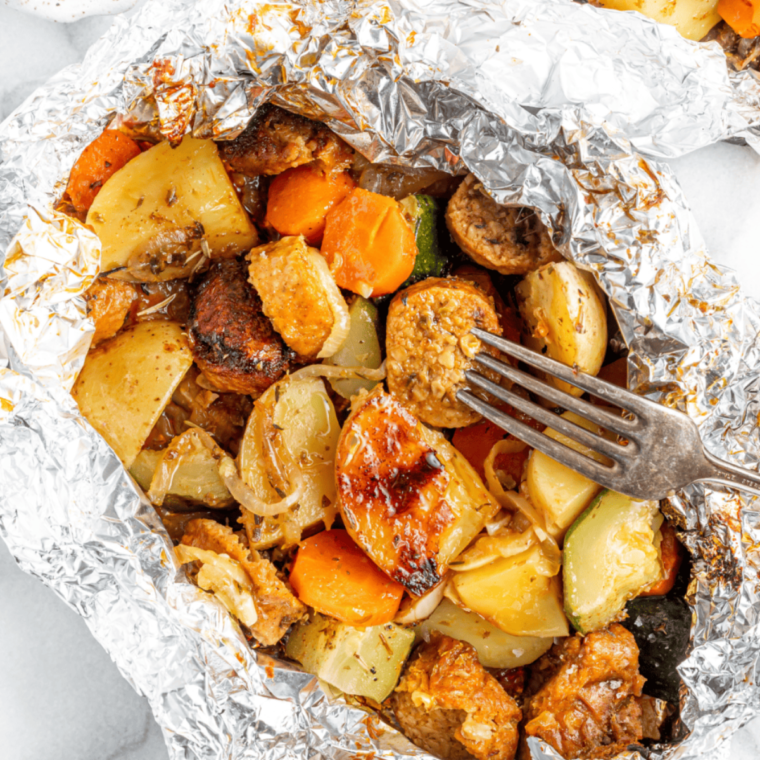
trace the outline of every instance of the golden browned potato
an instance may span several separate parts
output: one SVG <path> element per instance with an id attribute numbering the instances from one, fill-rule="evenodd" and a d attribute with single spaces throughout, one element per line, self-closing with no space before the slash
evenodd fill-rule
<path id="1" fill-rule="evenodd" d="M 347 306 L 331 274 L 326 261 L 317 249 L 309 247 L 302 236 L 289 236 L 253 249 L 249 254 L 249 280 L 261 298 L 263 311 L 287 345 L 301 356 L 325 358 L 334 354 L 348 335 L 350 322 Z M 332 340 L 327 340 L 336 330 Z"/>
<path id="2" fill-rule="evenodd" d="M 171 399 L 173 393 L 192 364 L 192 356 L 180 324 L 166 321 L 140 323 L 127 329 L 90 351 L 72 391 L 82 413 L 114 450 L 127 469 L 131 466 L 156 422 Z"/>
<path id="3" fill-rule="evenodd" d="M 98 278 L 84 295 L 87 306 L 88 315 L 93 321 L 95 325 L 95 332 L 92 339 L 92 347 L 103 341 L 116 335 L 123 327 L 127 316 L 137 296 L 136 288 L 132 284 L 118 281 L 107 278 Z"/>
<path id="4" fill-rule="evenodd" d="M 527 332 L 524 336 L 525 345 L 579 371 L 593 375 L 599 373 L 607 348 L 607 318 L 603 298 L 591 274 L 582 271 L 570 262 L 565 261 L 547 265 L 527 275 L 515 289 L 519 309 Z M 562 381 L 549 378 L 550 382 L 566 392 L 579 396 L 584 392 Z"/>
<path id="5" fill-rule="evenodd" d="M 465 371 L 473 367 L 473 357 L 481 350 L 497 355 L 496 350 L 484 345 L 469 332 L 474 326 L 500 335 L 502 331 L 492 299 L 472 283 L 452 278 L 428 278 L 396 294 L 389 308 L 386 327 L 387 379 L 389 391 L 423 422 L 438 427 L 463 427 L 479 421 L 480 415 L 456 399 L 457 392 L 466 387 Z M 493 381 L 498 381 L 498 376 L 492 376 Z"/>
<path id="6" fill-rule="evenodd" d="M 257 242 L 257 232 L 242 207 L 213 141 L 196 139 L 186 136 L 176 149 L 167 142 L 161 142 L 133 159 L 106 181 L 89 210 L 87 221 L 102 242 L 101 269 L 119 279 L 146 281 L 165 280 L 188 276 L 200 262 L 204 249 L 210 257 L 230 257 L 247 250 Z"/>
<path id="7" fill-rule="evenodd" d="M 481 183 L 471 174 L 466 177 L 449 202 L 446 213 L 446 223 L 457 245 L 479 265 L 506 274 L 525 274 L 548 262 L 561 260 L 561 255 L 554 247 L 547 229 L 532 209 L 501 206 L 484 192 Z"/>
<path id="8" fill-rule="evenodd" d="M 424 426 L 392 396 L 378 388 L 370 393 L 355 397 L 354 408 L 343 427 L 338 444 L 335 469 L 340 510 L 349 533 L 379 567 L 415 595 L 420 595 L 440 582 L 448 563 L 464 549 L 498 507 L 467 460 L 439 433 Z"/>

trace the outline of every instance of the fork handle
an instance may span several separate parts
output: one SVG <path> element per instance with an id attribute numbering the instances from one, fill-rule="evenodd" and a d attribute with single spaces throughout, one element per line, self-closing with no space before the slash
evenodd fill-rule
<path id="1" fill-rule="evenodd" d="M 716 457 L 704 449 L 704 454 L 709 466 L 705 468 L 705 474 L 698 478 L 698 482 L 713 482 L 730 486 L 760 497 L 760 474 L 742 467 L 734 465 Z"/>

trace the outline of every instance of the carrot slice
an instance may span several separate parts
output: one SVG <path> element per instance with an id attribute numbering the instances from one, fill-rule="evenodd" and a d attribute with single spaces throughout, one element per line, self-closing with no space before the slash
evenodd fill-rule
<path id="1" fill-rule="evenodd" d="M 328 213 L 321 249 L 339 286 L 366 297 L 377 296 L 393 292 L 406 280 L 413 270 L 417 251 L 414 233 L 404 218 L 399 204 L 394 199 L 356 187 L 338 206 Z"/>
<path id="2" fill-rule="evenodd" d="M 514 438 L 501 428 L 487 420 L 483 420 L 470 426 L 456 429 L 452 438 L 452 443 L 474 468 L 481 478 L 485 480 L 484 464 L 487 457 L 494 445 L 504 437 Z M 512 476 L 516 483 L 520 482 L 524 463 L 532 450 L 527 446 L 523 451 L 498 454 L 494 462 L 495 469 L 504 471 Z M 497 408 L 538 430 L 542 431 L 544 426 L 507 404 L 500 403 Z"/>
<path id="3" fill-rule="evenodd" d="M 342 201 L 355 186 L 355 182 L 347 172 L 322 172 L 307 164 L 287 170 L 275 178 L 269 188 L 266 220 L 276 231 L 285 236 L 303 235 L 310 245 L 317 245 L 322 241 L 327 213 Z"/>
<path id="4" fill-rule="evenodd" d="M 289 580 L 299 599 L 319 612 L 355 626 L 375 626 L 391 621 L 397 612 L 404 588 L 386 576 L 353 541 L 345 530 L 328 530 L 302 541 L 293 564 Z"/>
<path id="5" fill-rule="evenodd" d="M 487 420 L 484 420 L 469 426 L 456 429 L 451 442 L 467 460 L 478 473 L 481 479 L 485 479 L 484 463 L 490 451 L 497 442 L 506 436 L 506 431 Z"/>
<path id="6" fill-rule="evenodd" d="M 89 209 L 103 184 L 129 161 L 141 153 L 139 145 L 127 135 L 115 130 L 105 130 L 102 134 L 86 147 L 73 166 L 66 191 L 73 205 L 78 212 L 85 212 Z"/>
<path id="7" fill-rule="evenodd" d="M 661 530 L 662 538 L 660 547 L 664 573 L 664 578 L 639 596 L 655 596 L 664 595 L 671 591 L 675 583 L 683 558 L 683 549 L 676 536 L 674 529 L 667 523 L 663 523 Z"/>
<path id="8" fill-rule="evenodd" d="M 720 0 L 717 6 L 717 12 L 737 34 L 744 38 L 751 38 L 760 35 L 760 2 L 752 0 Z"/>

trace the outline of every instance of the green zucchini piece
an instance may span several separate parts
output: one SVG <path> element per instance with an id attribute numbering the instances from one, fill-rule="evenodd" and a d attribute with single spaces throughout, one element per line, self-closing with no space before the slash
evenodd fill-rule
<path id="1" fill-rule="evenodd" d="M 402 284 L 401 289 L 428 277 L 439 277 L 443 275 L 447 267 L 448 261 L 441 251 L 437 231 L 438 203 L 433 197 L 426 195 L 411 195 L 400 201 L 404 216 L 413 228 L 418 251 L 413 271 L 407 280 Z"/>
<path id="2" fill-rule="evenodd" d="M 379 368 L 382 362 L 381 346 L 378 336 L 378 309 L 373 303 L 358 295 L 349 308 L 350 325 L 349 333 L 341 347 L 326 363 L 342 367 L 365 367 L 373 369 Z M 349 399 L 361 389 L 371 390 L 377 385 L 376 381 L 357 379 L 330 379 L 331 384 L 336 393 L 345 398 Z"/>
<path id="3" fill-rule="evenodd" d="M 318 677 L 346 694 L 368 697 L 381 703 L 393 690 L 398 682 L 403 665 L 408 656 L 415 638 L 414 632 L 391 623 L 365 628 L 358 628 L 318 614 L 314 613 L 309 620 L 298 624 L 290 634 L 286 647 L 287 656 L 301 664 L 305 671 Z"/>
<path id="4" fill-rule="evenodd" d="M 611 490 L 604 490 L 576 520 L 565 535 L 563 557 L 563 576 L 566 614 L 576 629 L 585 634 L 605 627 L 620 615 L 627 601 L 662 578 L 663 573 L 659 547 L 661 537 L 659 531 L 663 519 L 656 501 L 638 501 Z"/>
<path id="5" fill-rule="evenodd" d="M 659 597 L 640 597 L 629 601 L 626 607 L 627 617 L 622 623 L 634 636 L 640 651 L 639 667 L 641 675 L 647 679 L 645 689 L 647 695 L 678 704 L 681 679 L 676 668 L 686 657 L 690 640 L 692 613 L 687 603 L 682 598 Z"/>

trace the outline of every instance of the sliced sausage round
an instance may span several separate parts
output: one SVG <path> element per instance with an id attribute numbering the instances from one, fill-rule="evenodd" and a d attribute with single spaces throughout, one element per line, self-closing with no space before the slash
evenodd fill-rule
<path id="1" fill-rule="evenodd" d="M 504 274 L 525 274 L 538 268 L 545 263 L 563 260 L 553 245 L 548 231 L 535 212 L 529 208 L 503 207 L 486 194 L 477 178 L 472 174 L 467 176 L 449 202 L 446 213 L 446 223 L 457 245 L 478 264 Z"/>
<path id="2" fill-rule="evenodd" d="M 438 427 L 462 427 L 478 421 L 481 416 L 456 399 L 456 393 L 466 387 L 465 371 L 473 367 L 473 358 L 481 349 L 496 355 L 495 351 L 469 333 L 474 326 L 501 335 L 501 327 L 492 299 L 472 283 L 452 278 L 428 278 L 398 293 L 390 304 L 386 328 L 387 378 L 389 391 L 423 422 Z"/>

